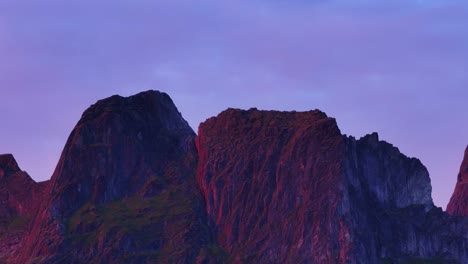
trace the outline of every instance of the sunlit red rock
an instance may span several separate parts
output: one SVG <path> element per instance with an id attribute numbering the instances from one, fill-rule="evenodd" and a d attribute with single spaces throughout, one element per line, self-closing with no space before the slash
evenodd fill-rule
<path id="1" fill-rule="evenodd" d="M 453 220 L 432 204 L 429 174 L 419 160 L 406 157 L 390 144 L 379 140 L 376 133 L 366 136 L 359 140 L 342 135 L 334 119 L 317 110 L 306 112 L 288 112 L 228 109 L 217 116 L 201 123 L 196 141 L 200 157 L 197 178 L 206 200 L 208 214 L 216 226 L 218 243 L 237 261 L 248 263 L 384 263 L 420 261 L 433 261 L 440 258 L 446 261 L 459 261 L 468 259 L 467 246 L 468 222 L 464 220 Z"/>
<path id="2" fill-rule="evenodd" d="M 433 205 L 429 174 L 419 160 L 407 157 L 389 143 L 380 140 L 376 132 L 359 139 L 342 135 L 335 120 L 319 110 L 303 112 L 289 112 L 229 109 L 201 124 L 198 137 L 187 124 L 167 94 L 149 91 L 126 98 L 115 96 L 99 101 L 86 110 L 67 141 L 60 160 L 49 184 L 35 184 L 17 165 L 12 156 L 0 156 L 0 197 L 7 206 L 0 207 L 0 215 L 26 214 L 35 220 L 14 239 L 0 239 L 0 246 L 7 263 L 281 263 L 370 263 L 466 263 L 468 256 L 468 218 L 451 216 Z M 456 192 L 456 209 L 466 198 L 466 192 Z M 467 166 L 463 164 L 458 183 L 464 182 Z M 10 219 L 4 222 L 9 225 L 14 222 Z"/>
<path id="3" fill-rule="evenodd" d="M 206 200 L 208 213 L 218 228 L 217 240 L 236 260 L 252 263 L 300 263 L 307 260 L 313 262 L 346 261 L 351 242 L 347 233 L 347 225 L 340 217 L 338 208 L 342 202 L 343 165 L 345 158 L 345 140 L 341 135 L 334 119 L 328 117 L 320 111 L 312 111 L 304 113 L 270 112 L 263 112 L 253 109 L 247 111 L 228 109 L 215 118 L 209 119 L 200 125 L 197 143 L 200 158 L 197 177 Z"/>
<path id="4" fill-rule="evenodd" d="M 468 216 L 468 145 L 465 152 L 463 161 L 457 179 L 455 190 L 447 206 L 447 212 L 453 215 Z"/>
<path id="5" fill-rule="evenodd" d="M 195 134 L 181 115 L 167 94 L 149 91 L 125 98 L 116 95 L 100 101 L 88 108 L 70 135 L 52 179 L 51 194 L 41 210 L 21 252 L 12 262 L 26 262 L 34 259 L 42 263 L 55 263 L 62 260 L 68 263 L 170 263 L 174 261 L 193 262 L 203 250 L 210 245 L 210 232 L 207 227 L 204 206 L 195 178 L 197 154 L 194 142 Z"/>
<path id="6" fill-rule="evenodd" d="M 13 155 L 9 154 L 0 155 L 0 263 L 2 259 L 11 255 L 19 248 L 28 230 L 30 224 L 34 217 L 47 189 L 48 182 L 37 183 L 24 171 L 20 169 Z"/>

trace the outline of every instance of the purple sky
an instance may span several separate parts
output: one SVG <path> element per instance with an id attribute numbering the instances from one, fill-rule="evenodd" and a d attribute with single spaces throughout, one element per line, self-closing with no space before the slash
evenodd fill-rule
<path id="1" fill-rule="evenodd" d="M 420 158 L 431 174 L 434 202 L 444 208 L 453 190 L 464 149 L 468 143 L 468 1 L 444 0 L 340 0 L 312 0 L 164 1 L 82 0 L 78 1 L 46 0 L 1 0 L 0 5 L 0 107 L 2 125 L 0 131 L 0 153 L 14 153 L 21 167 L 37 180 L 47 180 L 52 173 L 68 135 L 84 110 L 97 100 L 115 94 L 130 95 L 143 90 L 156 89 L 167 92 L 195 130 L 200 122 L 228 107 L 288 110 L 305 110 L 318 108 L 337 119 L 342 132 L 359 137 L 374 131 L 379 132 L 381 138 L 399 147 L 405 154 Z"/>

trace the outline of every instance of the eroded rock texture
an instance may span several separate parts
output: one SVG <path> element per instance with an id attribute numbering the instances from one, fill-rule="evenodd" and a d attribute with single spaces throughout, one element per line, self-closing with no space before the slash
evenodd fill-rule
<path id="1" fill-rule="evenodd" d="M 197 176 L 203 193 L 206 197 L 208 214 L 213 220 L 218 231 L 217 240 L 235 260 L 250 263 L 300 263 L 306 261 L 320 263 L 338 260 L 344 263 L 349 256 L 350 244 L 348 226 L 339 214 L 339 208 L 342 203 L 343 173 L 345 142 L 334 120 L 319 111 L 301 113 L 263 112 L 252 109 L 248 111 L 229 109 L 215 118 L 209 119 L 200 126 L 197 141 L 200 159 Z"/>
<path id="2" fill-rule="evenodd" d="M 201 124 L 197 137 L 182 117 L 167 94 L 149 91 L 126 98 L 115 96 L 99 101 L 86 110 L 70 136 L 50 183 L 36 184 L 17 165 L 12 156 L 0 156 L 0 220 L 5 224 L 0 231 L 18 235 L 13 239 L 0 237 L 2 259 L 10 263 L 316 263 L 468 263 L 468 218 L 461 216 L 466 208 L 466 158 L 463 164 L 454 196 L 448 210 L 457 216 L 451 216 L 433 205 L 428 172 L 418 159 L 405 157 L 397 148 L 379 139 L 376 133 L 358 139 L 342 135 L 335 120 L 319 110 L 304 112 L 289 112 L 229 109 Z M 24 215 L 28 219 L 16 234 L 12 230 L 15 217 Z"/>
<path id="3" fill-rule="evenodd" d="M 37 212 L 38 206 L 42 200 L 47 189 L 48 182 L 37 183 L 24 171 L 20 169 L 13 155 L 9 154 L 0 155 L 0 262 L 11 255 L 16 252 L 21 245 L 22 241 L 28 230 L 30 224 Z"/>
<path id="4" fill-rule="evenodd" d="M 192 262 L 214 247 L 210 242 L 210 232 L 207 228 L 203 200 L 198 189 L 194 174 L 197 158 L 194 140 L 195 134 L 182 117 L 167 94 L 150 91 L 126 98 L 114 96 L 98 102 L 85 111 L 69 138 L 52 179 L 51 195 L 41 210 L 21 252 L 12 262 L 53 263 L 179 263 Z"/>
<path id="5" fill-rule="evenodd" d="M 458 175 L 457 182 L 454 193 L 447 207 L 447 212 L 453 215 L 464 216 L 468 216 L 468 145 L 465 152 L 463 161 Z"/>
<path id="6" fill-rule="evenodd" d="M 463 263 L 467 258 L 467 222 L 462 219 L 453 219 L 432 204 L 430 180 L 426 169 L 419 160 L 402 155 L 396 148 L 385 142 L 379 141 L 377 134 L 369 135 L 359 140 L 342 136 L 334 120 L 318 110 L 304 113 L 230 109 L 201 124 L 197 141 L 200 158 L 197 177 L 206 200 L 208 215 L 213 219 L 217 233 L 217 241 L 235 260 L 247 263 L 402 263 L 418 261 L 438 261 Z"/>
<path id="7" fill-rule="evenodd" d="M 430 179 L 427 171 L 420 161 L 414 158 L 409 158 L 400 153 L 398 149 L 389 144 L 378 139 L 378 135 L 374 133 L 357 140 L 353 138 L 347 138 L 347 163 L 345 171 L 347 181 L 346 196 L 344 209 L 345 218 L 350 220 L 354 247 L 354 262 L 359 263 L 464 263 L 468 258 L 468 219 L 450 217 L 439 208 L 435 207 L 432 201 Z"/>

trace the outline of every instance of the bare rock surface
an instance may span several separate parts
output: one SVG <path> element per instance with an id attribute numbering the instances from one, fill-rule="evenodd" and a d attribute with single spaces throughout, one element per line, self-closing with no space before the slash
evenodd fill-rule
<path id="1" fill-rule="evenodd" d="M 27 263 L 156 263 L 182 263 L 194 261 L 210 247 L 210 232 L 206 226 L 205 208 L 194 175 L 197 159 L 197 154 L 194 142 L 195 134 L 181 115 L 167 94 L 153 91 L 148 91 L 126 98 L 115 96 L 99 101 L 87 109 L 70 135 L 52 179 L 51 194 L 41 208 L 33 227 L 21 251 L 12 262 Z"/>
<path id="2" fill-rule="evenodd" d="M 86 110 L 69 137 L 50 182 L 35 183 L 17 164 L 12 155 L 0 155 L 0 262 L 15 263 L 288 263 L 387 263 L 468 263 L 468 220 L 466 216 L 468 155 L 462 164 L 455 192 L 448 207 L 449 214 L 434 206 L 431 196 L 432 189 L 428 172 L 418 159 L 408 157 L 374 133 L 359 139 L 342 135 L 336 121 L 320 111 L 292 112 L 228 109 L 202 123 L 196 136 L 167 94 L 155 91 L 148 91 L 129 97 L 113 96 L 97 102 Z"/>
<path id="3" fill-rule="evenodd" d="M 441 261 L 445 263 L 464 263 L 467 259 L 468 226 L 466 219 L 451 217 L 434 206 L 432 201 L 430 179 L 426 169 L 419 160 L 407 157 L 390 144 L 380 141 L 376 133 L 364 137 L 359 140 L 342 135 L 334 119 L 317 110 L 306 112 L 288 112 L 228 109 L 217 116 L 201 123 L 196 141 L 200 157 L 197 178 L 206 201 L 208 214 L 216 226 L 218 243 L 238 262 L 249 263 L 404 263 Z"/>
<path id="4" fill-rule="evenodd" d="M 265 112 L 252 109 L 248 111 L 229 109 L 201 124 L 198 134 L 197 143 L 200 158 L 197 177 L 206 200 L 208 213 L 216 225 L 218 231 L 217 240 L 224 249 L 238 261 L 249 263 L 300 263 L 305 261 L 321 263 L 337 260 L 344 263 L 348 257 L 350 243 L 347 225 L 339 215 L 339 207 L 342 202 L 342 190 L 345 141 L 341 135 L 334 119 L 328 117 L 320 111 L 312 111 L 304 113 Z"/>
<path id="5" fill-rule="evenodd" d="M 36 183 L 26 172 L 21 170 L 12 154 L 0 155 L 0 261 L 14 253 L 20 247 L 32 221 L 37 212 L 38 205 L 40 204 L 47 190 L 48 182 Z"/>
<path id="6" fill-rule="evenodd" d="M 463 161 L 458 175 L 457 180 L 456 186 L 453 194 L 447 206 L 447 212 L 453 215 L 464 216 L 468 216 L 468 145 L 465 152 Z"/>

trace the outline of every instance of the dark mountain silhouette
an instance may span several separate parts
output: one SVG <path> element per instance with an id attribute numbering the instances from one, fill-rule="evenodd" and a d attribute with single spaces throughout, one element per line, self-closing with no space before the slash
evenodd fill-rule
<path id="1" fill-rule="evenodd" d="M 429 174 L 419 160 L 406 157 L 390 144 L 379 140 L 375 133 L 358 140 L 342 135 L 335 120 L 319 110 L 304 112 L 289 112 L 229 109 L 201 124 L 197 137 L 166 93 L 148 91 L 126 98 L 115 96 L 99 101 L 86 110 L 68 139 L 57 167 L 49 183 L 35 183 L 25 172 L 21 172 L 11 155 L 0 156 L 1 237 L 0 258 L 6 263 L 465 263 L 468 259 L 468 217 L 451 216 L 432 204 Z M 466 193 L 457 186 L 451 213 L 458 215 Z"/>

